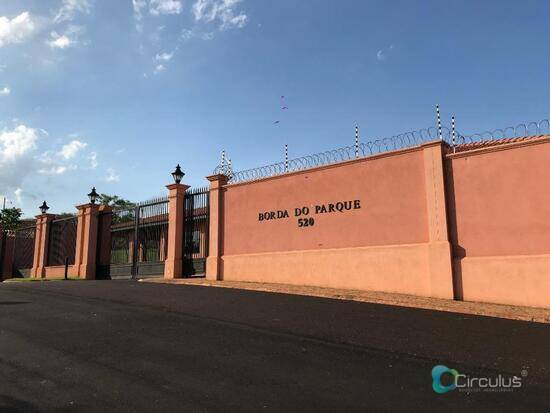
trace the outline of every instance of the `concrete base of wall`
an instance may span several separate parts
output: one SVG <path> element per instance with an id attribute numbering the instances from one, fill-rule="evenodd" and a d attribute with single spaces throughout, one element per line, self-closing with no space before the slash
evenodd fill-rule
<path id="1" fill-rule="evenodd" d="M 458 297 L 466 301 L 489 302 L 503 304 L 550 308 L 550 255 L 528 255 L 524 256 L 501 256 L 466 258 L 459 260 L 454 260 L 456 285 Z"/>
<path id="2" fill-rule="evenodd" d="M 64 275 L 65 270 L 65 266 L 48 266 L 50 267 L 45 267 L 45 278 L 56 278 L 63 277 Z M 74 277 L 75 275 L 75 270 L 73 265 L 69 265 L 68 268 L 68 276 Z"/>
<path id="3" fill-rule="evenodd" d="M 313 250 L 222 256 L 222 280 L 308 285 L 335 288 L 390 292 L 453 299 L 450 254 L 450 247 L 448 243 L 417 244 L 371 247 Z"/>

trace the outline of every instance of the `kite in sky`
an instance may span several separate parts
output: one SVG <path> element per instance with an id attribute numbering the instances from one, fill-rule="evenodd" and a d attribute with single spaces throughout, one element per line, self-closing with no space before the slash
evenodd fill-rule
<path id="1" fill-rule="evenodd" d="M 288 108 L 285 104 L 285 96 L 281 96 L 281 109 L 284 110 L 288 110 Z"/>
<path id="2" fill-rule="evenodd" d="M 280 98 L 281 104 L 281 110 L 288 110 L 288 108 L 285 103 L 285 96 L 283 95 L 282 94 Z M 280 122 L 280 120 L 277 120 L 272 123 L 274 124 L 279 124 Z"/>

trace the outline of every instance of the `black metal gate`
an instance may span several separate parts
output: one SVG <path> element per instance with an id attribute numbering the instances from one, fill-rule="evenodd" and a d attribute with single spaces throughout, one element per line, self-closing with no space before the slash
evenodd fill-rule
<path id="1" fill-rule="evenodd" d="M 13 245 L 14 250 L 13 253 L 13 277 L 30 277 L 30 271 L 33 266 L 35 243 L 36 225 L 26 227 L 16 230 L 14 236 L 15 237 Z"/>
<path id="2" fill-rule="evenodd" d="M 110 263 L 108 268 L 98 266 L 98 278 L 131 278 L 151 276 L 164 276 L 164 262 L 166 258 L 167 250 L 168 220 L 168 198 L 164 198 L 139 204 L 131 208 L 115 210 L 110 213 L 111 222 L 110 229 Z"/>
<path id="3" fill-rule="evenodd" d="M 65 265 L 67 259 L 69 265 L 73 265 L 75 262 L 76 242 L 77 228 L 77 216 L 72 216 L 70 217 L 63 218 L 52 220 L 48 236 L 47 261 L 47 266 L 60 266 Z"/>
<path id="4" fill-rule="evenodd" d="M 204 275 L 206 271 L 206 259 L 208 255 L 209 245 L 209 191 L 207 187 L 188 190 L 185 195 L 184 248 L 184 254 L 183 271 L 185 276 Z"/>

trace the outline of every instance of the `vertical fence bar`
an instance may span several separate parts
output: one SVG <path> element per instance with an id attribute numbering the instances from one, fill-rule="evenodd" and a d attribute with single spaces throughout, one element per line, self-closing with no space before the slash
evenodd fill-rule
<path id="1" fill-rule="evenodd" d="M 288 158 L 288 146 L 286 143 L 284 148 L 285 150 L 285 172 L 288 172 L 289 165 Z"/>
<path id="2" fill-rule="evenodd" d="M 140 207 L 136 206 L 134 209 L 134 217 L 133 244 L 132 259 L 131 278 L 134 279 L 137 277 L 137 261 L 138 257 L 139 239 L 138 240 L 139 234 L 139 221 Z"/>
<path id="3" fill-rule="evenodd" d="M 438 133 L 439 139 L 442 140 L 442 129 L 441 125 L 440 108 L 438 103 L 436 106 L 437 119 L 438 131 Z"/>
<path id="4" fill-rule="evenodd" d="M 355 127 L 355 157 L 358 158 L 359 156 L 359 132 L 357 124 Z"/>
<path id="5" fill-rule="evenodd" d="M 453 153 L 457 152 L 456 151 L 456 141 L 455 122 L 455 116 L 453 115 L 451 119 L 452 127 L 452 139 Z"/>

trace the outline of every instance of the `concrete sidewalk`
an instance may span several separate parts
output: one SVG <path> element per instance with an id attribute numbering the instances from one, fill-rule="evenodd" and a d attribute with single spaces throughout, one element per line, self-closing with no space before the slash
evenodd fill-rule
<path id="1" fill-rule="evenodd" d="M 458 301 L 391 293 L 368 291 L 335 289 L 320 287 L 283 284 L 225 281 L 213 281 L 200 278 L 165 280 L 161 278 L 139 279 L 140 282 L 169 284 L 192 285 L 210 287 L 227 288 L 279 293 L 310 296 L 382 304 L 442 311 L 466 314 L 487 316 L 507 319 L 529 321 L 543 323 L 550 323 L 550 309 L 506 305 L 474 302 Z"/>

